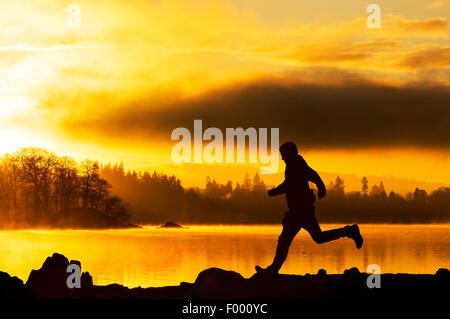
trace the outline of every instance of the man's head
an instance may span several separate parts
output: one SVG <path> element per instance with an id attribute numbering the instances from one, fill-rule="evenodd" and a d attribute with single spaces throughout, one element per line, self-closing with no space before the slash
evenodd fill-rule
<path id="1" fill-rule="evenodd" d="M 293 142 L 287 142 L 283 144 L 282 144 L 280 148 L 280 153 L 282 157 L 282 159 L 286 162 L 284 163 L 292 162 L 296 158 L 298 154 L 298 150 L 296 144 Z"/>

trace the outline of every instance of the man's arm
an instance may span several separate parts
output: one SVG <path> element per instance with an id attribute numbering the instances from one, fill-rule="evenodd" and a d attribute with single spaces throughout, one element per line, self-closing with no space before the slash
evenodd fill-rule
<path id="1" fill-rule="evenodd" d="M 271 196 L 281 195 L 280 194 L 286 193 L 287 188 L 287 184 L 286 179 L 284 182 L 275 188 L 272 189 L 268 191 L 268 195 Z"/>
<path id="2" fill-rule="evenodd" d="M 317 186 L 318 190 L 318 197 L 321 198 L 325 197 L 326 193 L 326 189 L 324 184 L 318 173 L 314 170 L 308 166 L 307 168 L 308 180 L 312 182 Z"/>

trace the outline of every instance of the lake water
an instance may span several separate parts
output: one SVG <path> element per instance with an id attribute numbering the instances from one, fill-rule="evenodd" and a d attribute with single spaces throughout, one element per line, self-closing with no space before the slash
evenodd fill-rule
<path id="1" fill-rule="evenodd" d="M 46 257 L 55 252 L 61 253 L 70 259 L 80 260 L 82 264 L 82 271 L 89 271 L 93 277 L 95 284 L 119 283 L 131 287 L 141 287 L 177 285 L 182 281 L 193 282 L 200 271 L 210 267 L 218 267 L 239 272 L 245 277 L 250 277 L 254 272 L 254 265 L 268 265 L 272 260 L 281 226 L 191 226 L 187 229 L 157 229 L 153 226 L 148 226 L 142 229 L 124 230 L 51 230 L 27 231 L 0 231 L 0 270 L 19 277 L 25 282 L 31 270 L 40 268 Z M 365 241 L 361 250 L 357 250 L 352 240 L 345 238 L 332 242 L 319 245 L 313 242 L 306 231 L 301 230 L 291 247 L 290 254 L 280 273 L 292 274 L 316 273 L 322 267 L 329 273 L 341 273 L 346 269 L 356 266 L 363 272 L 369 264 L 379 264 L 382 273 L 435 273 L 438 268 L 450 268 L 450 225 L 359 225 Z M 323 225 L 322 229 L 327 230 L 341 225 Z"/>

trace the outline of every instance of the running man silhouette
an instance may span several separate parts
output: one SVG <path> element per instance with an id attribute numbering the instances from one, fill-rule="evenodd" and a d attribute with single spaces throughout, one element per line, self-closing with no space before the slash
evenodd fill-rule
<path id="1" fill-rule="evenodd" d="M 281 234 L 278 239 L 278 243 L 273 263 L 266 268 L 255 266 L 256 272 L 278 273 L 287 257 L 289 248 L 297 233 L 303 228 L 308 231 L 314 241 L 319 244 L 335 240 L 342 237 L 348 237 L 354 240 L 357 248 L 361 248 L 363 241 L 358 225 L 347 226 L 337 229 L 322 231 L 315 216 L 314 208 L 315 196 L 313 192 L 309 187 L 309 180 L 318 187 L 318 197 L 323 198 L 326 194 L 326 188 L 318 173 L 309 167 L 303 157 L 298 154 L 297 146 L 292 142 L 287 142 L 280 146 L 280 151 L 282 158 L 286 163 L 285 178 L 284 182 L 277 187 L 268 191 L 268 196 L 275 196 L 285 193 L 288 206 L 288 210 L 283 219 L 283 229 Z"/>

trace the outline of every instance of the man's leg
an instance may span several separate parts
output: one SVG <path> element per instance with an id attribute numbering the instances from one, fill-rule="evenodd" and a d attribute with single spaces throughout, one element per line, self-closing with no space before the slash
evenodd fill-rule
<path id="1" fill-rule="evenodd" d="M 271 265 L 266 268 L 265 270 L 274 273 L 278 273 L 287 257 L 290 245 L 298 232 L 301 228 L 301 227 L 292 214 L 292 212 L 287 212 L 284 217 L 283 222 L 283 229 L 278 239 L 278 242 L 274 259 Z M 260 266 L 256 266 L 257 271 L 263 270 Z"/>
<path id="2" fill-rule="evenodd" d="M 323 243 L 335 240 L 342 237 L 348 237 L 354 240 L 356 245 L 358 249 L 361 248 L 363 241 L 361 234 L 360 236 L 359 228 L 356 224 L 352 226 L 346 226 L 341 228 L 324 231 L 321 230 L 320 226 L 317 221 L 314 215 L 308 223 L 302 226 L 310 233 L 312 238 L 315 242 L 320 244 Z"/>
<path id="3" fill-rule="evenodd" d="M 290 246 L 295 237 L 301 228 L 299 225 L 293 224 L 283 225 L 283 229 L 278 239 L 278 242 L 274 259 L 270 267 L 273 270 L 277 272 L 280 270 L 283 264 L 287 257 Z"/>

